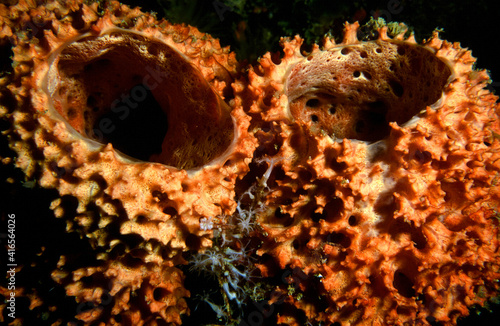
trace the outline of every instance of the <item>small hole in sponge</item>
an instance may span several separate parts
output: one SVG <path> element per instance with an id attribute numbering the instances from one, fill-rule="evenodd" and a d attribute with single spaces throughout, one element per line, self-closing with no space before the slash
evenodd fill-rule
<path id="1" fill-rule="evenodd" d="M 176 216 L 178 214 L 177 210 L 174 207 L 168 206 L 163 209 L 163 213 L 171 216 L 172 217 Z"/>
<path id="2" fill-rule="evenodd" d="M 430 152 L 426 151 L 421 151 L 417 149 L 414 153 L 413 155 L 413 159 L 417 162 L 421 164 L 425 164 L 431 161 L 432 159 L 432 155 Z"/>
<path id="3" fill-rule="evenodd" d="M 411 239 L 414 244 L 415 248 L 419 249 L 418 250 L 424 250 L 427 244 L 427 239 L 423 233 L 421 229 L 415 229 L 411 231 Z"/>
<path id="4" fill-rule="evenodd" d="M 402 85 L 397 81 L 393 80 L 389 80 L 389 85 L 396 96 L 399 97 L 403 96 L 404 92 L 404 89 Z"/>
<path id="5" fill-rule="evenodd" d="M 319 106 L 320 105 L 320 101 L 318 99 L 314 98 L 313 99 L 309 99 L 306 103 L 306 106 L 309 107 L 314 108 Z"/>
<path id="6" fill-rule="evenodd" d="M 300 242 L 296 239 L 295 239 L 292 244 L 293 248 L 296 250 L 297 250 L 301 247 Z"/>
<path id="7" fill-rule="evenodd" d="M 286 227 L 291 225 L 292 223 L 293 225 L 294 220 L 289 213 L 283 213 L 281 208 L 279 206 L 275 211 L 274 216 L 272 219 L 272 223 L 282 226 Z"/>
<path id="8" fill-rule="evenodd" d="M 343 233 L 331 232 L 333 233 L 329 234 L 326 240 L 328 242 L 340 245 L 345 248 L 348 248 L 351 244 L 351 239 L 344 234 Z"/>
<path id="9" fill-rule="evenodd" d="M 344 208 L 344 203 L 341 198 L 337 197 L 335 197 L 329 201 L 325 206 L 323 210 L 323 215 L 325 220 L 329 222 L 333 222 L 337 220 L 340 216 L 340 215 Z"/>
<path id="10" fill-rule="evenodd" d="M 153 297 L 155 301 L 161 301 L 168 296 L 168 292 L 166 289 L 162 288 L 158 287 L 160 288 L 156 288 L 153 292 Z"/>
<path id="11" fill-rule="evenodd" d="M 405 297 L 410 298 L 415 296 L 415 291 L 413 288 L 413 283 L 408 276 L 407 276 L 400 271 L 399 270 L 395 272 L 394 277 L 393 286 L 397 289 L 399 293 Z"/>

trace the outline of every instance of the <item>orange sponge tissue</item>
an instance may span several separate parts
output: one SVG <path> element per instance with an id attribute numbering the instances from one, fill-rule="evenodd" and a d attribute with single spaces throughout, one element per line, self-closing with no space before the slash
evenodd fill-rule
<path id="1" fill-rule="evenodd" d="M 244 67 L 217 40 L 191 26 L 173 24 L 116 2 L 48 1 L 43 5 L 21 0 L 15 6 L 0 5 L 0 41 L 13 43 L 12 72 L 0 77 L 1 97 L 0 115 L 11 127 L 4 133 L 16 155 L 12 160 L 29 178 L 45 188 L 57 189 L 61 197 L 50 203 L 56 217 L 66 219 L 68 231 L 76 231 L 89 240 L 101 265 L 70 270 L 63 255 L 52 275 L 78 303 L 93 303 L 88 310 L 74 312 L 84 324 L 147 325 L 161 321 L 178 326 L 189 312 L 186 270 L 195 271 L 217 280 L 222 300 L 203 299 L 227 325 L 247 322 L 241 308 L 253 301 L 272 305 L 273 322 L 285 325 L 369 325 L 428 325 L 434 321 L 451 326 L 473 306 L 482 305 L 498 295 L 500 274 L 499 211 L 500 134 L 498 98 L 485 88 L 490 81 L 487 72 L 473 69 L 475 60 L 467 49 L 440 39 L 437 32 L 421 44 L 406 35 L 406 26 L 400 23 L 397 33 L 389 35 L 387 26 L 375 28 L 377 38 L 358 41 L 359 23 L 346 24 L 342 43 L 327 38 L 308 53 L 301 51 L 302 38 L 282 38 L 283 56 L 264 54 L 256 65 Z M 28 293 L 32 308 L 44 301 L 31 288 L 17 294 Z M 69 198 L 76 199 L 77 207 L 70 213 L 64 203 Z M 134 305 L 137 295 L 145 299 L 142 305 Z M 2 296 L 9 291 L 1 285 Z"/>

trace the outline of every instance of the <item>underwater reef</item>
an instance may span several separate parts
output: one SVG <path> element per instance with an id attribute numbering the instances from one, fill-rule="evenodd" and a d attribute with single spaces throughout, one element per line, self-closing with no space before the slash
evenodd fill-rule
<path id="1" fill-rule="evenodd" d="M 0 284 L 0 322 L 13 325 L 461 325 L 471 313 L 497 309 L 500 273 L 500 103 L 488 71 L 476 68 L 476 58 L 458 42 L 445 41 L 437 29 L 424 40 L 415 38 L 415 29 L 389 19 L 382 9 L 370 14 L 361 0 L 351 23 L 342 21 L 342 12 L 352 12 L 350 5 L 337 5 L 339 26 L 312 0 L 302 19 L 318 18 L 301 36 L 295 35 L 300 22 L 275 18 L 274 28 L 250 15 L 278 13 L 276 5 L 246 1 L 210 2 L 205 16 L 199 14 L 199 8 L 172 1 L 165 5 L 166 20 L 155 13 L 115 1 L 18 1 L 0 5 L 0 38 L 2 65 L 0 96 L 2 180 L 2 240 L 7 275 Z M 221 41 L 202 29 L 219 29 Z M 295 1 L 287 10 L 300 11 L 303 5 Z M 235 42 L 236 53 L 220 42 Z M 400 7 L 386 7 L 395 18 Z M 216 17 L 225 28 L 217 27 L 209 17 Z"/>

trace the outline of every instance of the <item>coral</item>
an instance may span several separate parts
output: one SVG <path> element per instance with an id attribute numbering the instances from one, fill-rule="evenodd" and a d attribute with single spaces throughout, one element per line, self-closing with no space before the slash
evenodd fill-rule
<path id="1" fill-rule="evenodd" d="M 500 135 L 498 98 L 486 90 L 488 73 L 476 70 L 470 51 L 440 39 L 438 33 L 419 45 L 403 24 L 392 24 L 391 32 L 381 20 L 364 27 L 367 40 L 359 40 L 360 24 L 346 24 L 341 44 L 328 37 L 305 53 L 300 37 L 282 39 L 283 55 L 266 53 L 255 66 L 241 67 L 228 48 L 221 48 L 218 41 L 190 26 L 173 24 L 116 2 L 49 1 L 43 5 L 21 0 L 15 6 L 0 5 L 0 40 L 13 44 L 12 71 L 1 76 L 1 115 L 11 126 L 4 133 L 16 157 L 8 158 L 26 175 L 27 184 L 58 190 L 50 208 L 66 225 L 66 234 L 76 233 L 92 247 L 80 263 L 75 254 L 62 249 L 50 278 L 79 304 L 73 317 L 85 324 L 181 324 L 189 311 L 206 304 L 222 323 L 243 324 L 257 315 L 242 310 L 253 302 L 261 312 L 259 323 L 298 325 L 309 323 L 319 325 L 454 324 L 474 306 L 483 306 L 498 294 L 500 274 L 499 209 Z M 218 298 L 204 292 L 198 305 L 188 307 L 193 273 L 216 281 Z M 25 288 L 15 294 L 29 298 L 31 311 L 45 303 L 40 290 Z M 1 295 L 9 293 L 2 285 Z"/>

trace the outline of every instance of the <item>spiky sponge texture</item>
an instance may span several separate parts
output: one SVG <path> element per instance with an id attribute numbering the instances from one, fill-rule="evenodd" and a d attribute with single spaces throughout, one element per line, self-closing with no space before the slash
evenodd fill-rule
<path id="1" fill-rule="evenodd" d="M 343 42 L 338 44 L 327 38 L 322 48 L 315 46 L 311 53 L 300 53 L 302 38 L 282 39 L 285 55 L 277 60 L 266 54 L 255 68 L 249 71 L 249 87 L 240 95 L 254 99 L 250 112 L 253 124 L 262 128 L 256 134 L 261 144 L 270 144 L 262 151 L 281 159 L 269 179 L 269 192 L 265 197 L 266 212 L 258 215 L 257 220 L 263 231 L 259 234 L 262 243 L 257 252 L 265 262 L 259 265 L 262 273 L 269 278 L 287 268 L 290 272 L 289 281 L 295 289 L 282 286 L 282 302 L 294 307 L 279 314 L 278 323 L 300 325 L 296 309 L 303 311 L 307 320 L 346 325 L 427 324 L 433 320 L 453 325 L 459 316 L 468 315 L 468 306 L 483 303 L 497 293 L 500 268 L 498 259 L 499 245 L 498 213 L 499 197 L 499 106 L 496 97 L 484 89 L 489 79 L 486 72 L 473 70 L 474 59 L 468 51 L 455 44 L 440 40 L 437 34 L 420 46 L 411 38 L 404 38 L 404 31 L 392 38 L 387 36 L 387 27 L 378 28 L 376 40 L 361 42 L 356 38 L 359 24 L 347 24 Z"/>
<path id="2" fill-rule="evenodd" d="M 388 37 L 386 27 L 376 27 L 373 40 L 358 41 L 359 24 L 346 24 L 343 42 L 337 44 L 328 38 L 309 53 L 301 53 L 302 38 L 282 39 L 284 56 L 265 54 L 256 66 L 241 69 L 229 49 L 221 48 L 218 41 L 190 26 L 174 25 L 116 2 L 50 1 L 41 6 L 22 0 L 13 6 L 0 5 L 0 40 L 13 43 L 13 72 L 2 77 L 2 104 L 0 114 L 12 126 L 5 133 L 15 154 L 15 165 L 42 187 L 56 189 L 60 196 L 50 204 L 56 216 L 67 221 L 67 232 L 77 232 L 91 244 L 92 263 L 78 267 L 67 254 L 60 257 L 50 277 L 86 308 L 75 311 L 75 318 L 87 323 L 150 325 L 161 320 L 178 326 L 189 311 L 185 298 L 190 296 L 181 267 L 191 261 L 193 270 L 204 270 L 217 279 L 225 304 L 205 299 L 221 319 L 237 325 L 244 317 L 235 310 L 253 299 L 273 304 L 272 323 L 296 325 L 303 323 L 355 325 L 428 324 L 434 321 L 452 325 L 474 305 L 482 305 L 497 294 L 500 275 L 498 218 L 500 155 L 499 99 L 484 89 L 489 79 L 486 72 L 473 70 L 475 60 L 467 50 L 439 38 L 437 34 L 419 46 L 400 24 L 400 33 Z M 17 296 L 27 295 L 32 310 L 44 302 L 35 289 L 17 289 Z"/>

